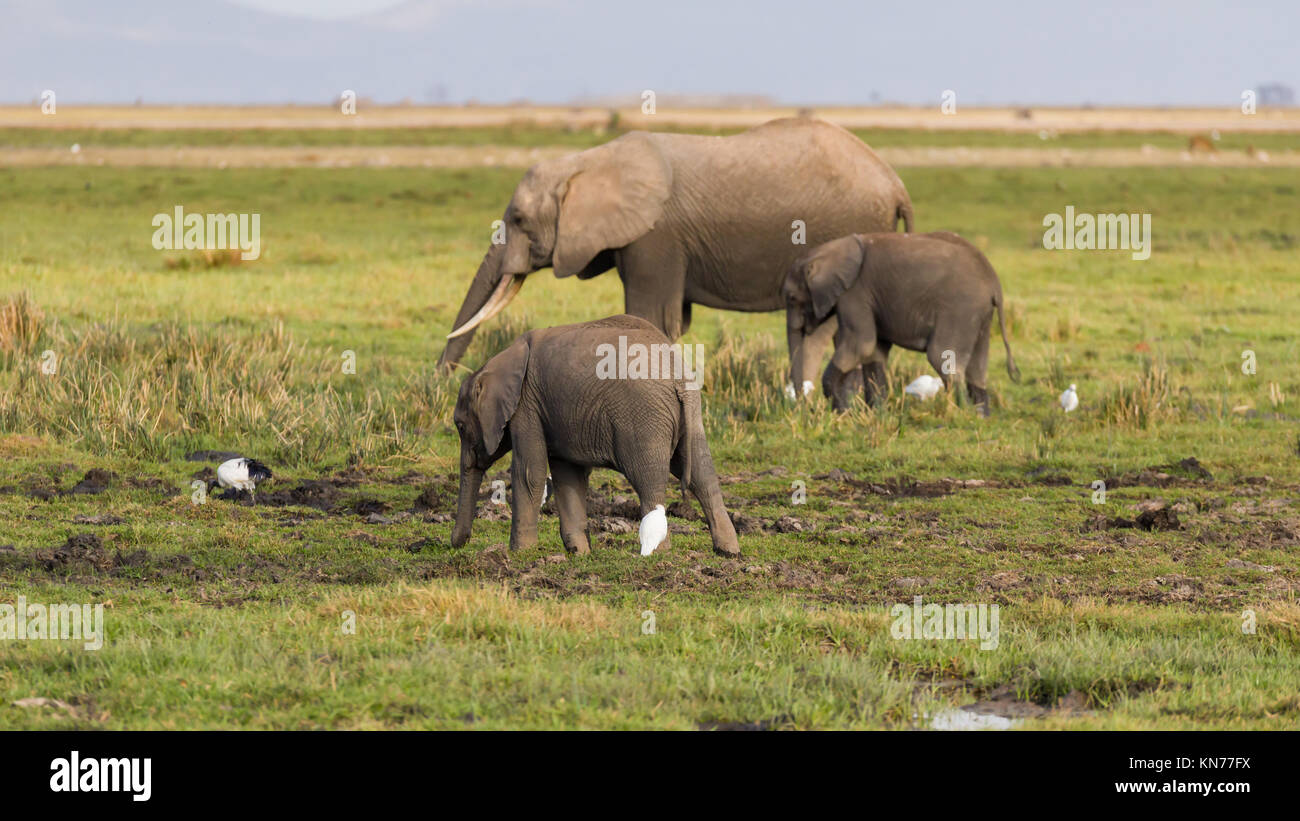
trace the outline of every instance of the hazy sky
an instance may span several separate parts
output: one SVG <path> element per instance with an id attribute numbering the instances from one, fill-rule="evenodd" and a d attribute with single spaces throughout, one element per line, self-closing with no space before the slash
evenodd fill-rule
<path id="1" fill-rule="evenodd" d="M 944 89 L 956 90 L 959 103 L 1238 105 L 1242 90 L 1275 81 L 1300 89 L 1300 2 L 1237 2 L 1230 8 L 1194 0 L 1094 0 L 1066 3 L 995 0 L 975 2 L 831 2 L 824 0 L 713 2 L 706 0 L 444 0 L 98 0 L 0 0 L 0 101 L 27 103 L 52 88 L 63 102 L 329 102 L 345 88 L 380 102 L 507 102 L 523 99 L 557 104 L 590 97 L 616 97 L 637 105 L 643 88 L 661 94 L 757 94 L 785 103 L 843 104 L 889 101 L 936 105 Z"/>
<path id="2" fill-rule="evenodd" d="M 231 0 L 237 5 L 292 17 L 301 17 L 326 20 L 346 18 L 393 8 L 402 4 L 401 0 Z"/>

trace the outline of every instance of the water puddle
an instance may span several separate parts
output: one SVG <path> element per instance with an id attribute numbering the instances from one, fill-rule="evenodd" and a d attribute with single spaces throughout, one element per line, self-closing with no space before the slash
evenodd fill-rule
<path id="1" fill-rule="evenodd" d="M 943 731 L 1010 730 L 1022 724 L 1022 719 L 1014 719 L 994 714 L 976 712 L 960 708 L 950 708 L 938 712 L 930 717 L 929 729 Z"/>

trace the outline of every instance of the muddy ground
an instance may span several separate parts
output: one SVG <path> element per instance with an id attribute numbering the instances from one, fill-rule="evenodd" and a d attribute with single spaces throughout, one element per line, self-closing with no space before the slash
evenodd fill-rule
<path id="1" fill-rule="evenodd" d="M 805 478 L 777 469 L 722 477 L 724 497 L 742 542 L 739 559 L 713 556 L 698 504 L 677 499 L 669 506 L 671 542 L 647 562 L 634 555 L 640 506 L 620 475 L 597 473 L 588 499 L 593 558 L 567 556 L 559 546 L 551 501 L 543 507 L 542 548 L 514 554 L 504 542 L 510 507 L 491 502 L 491 479 L 510 483 L 507 471 L 491 475 L 481 496 L 474 538 L 466 548 L 454 551 L 447 542 L 458 487 L 455 475 L 349 471 L 323 477 L 267 481 L 255 496 L 213 490 L 203 512 L 217 518 L 250 516 L 261 537 L 237 554 L 135 537 L 134 528 L 157 518 L 176 525 L 195 510 L 190 488 L 159 477 L 124 477 L 97 468 L 83 473 L 64 463 L 33 473 L 26 485 L 0 487 L 0 494 L 27 499 L 22 517 L 42 532 L 69 534 L 21 544 L 0 544 L 0 575 L 196 589 L 198 600 L 226 607 L 259 597 L 267 585 L 367 584 L 394 579 L 467 578 L 505 584 L 522 595 L 560 597 L 638 590 L 687 591 L 726 596 L 776 590 L 815 602 L 881 605 L 915 595 L 972 597 L 1003 603 L 1047 593 L 1066 600 L 1082 596 L 1112 602 L 1173 603 L 1220 611 L 1246 600 L 1294 596 L 1298 576 L 1287 566 L 1253 559 L 1300 546 L 1300 487 L 1279 484 L 1267 476 L 1219 477 L 1193 457 L 1104 480 L 1112 499 L 1104 505 L 1089 504 L 1093 482 L 1055 472 L 1031 472 L 1018 479 L 863 477 L 839 469 Z M 1065 507 L 1049 532 L 980 513 L 980 503 L 997 501 Z M 813 504 L 792 505 L 786 488 L 791 478 L 804 478 Z M 60 500 L 102 500 L 94 512 L 60 516 Z M 214 477 L 210 464 L 191 474 L 203 483 Z M 340 542 L 348 549 L 326 556 L 321 546 Z"/>

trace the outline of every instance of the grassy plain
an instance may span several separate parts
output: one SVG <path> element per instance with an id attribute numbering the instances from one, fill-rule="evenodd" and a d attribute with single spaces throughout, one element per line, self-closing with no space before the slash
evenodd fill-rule
<path id="1" fill-rule="evenodd" d="M 544 516 L 539 550 L 507 554 L 508 513 L 486 500 L 469 546 L 448 546 L 458 442 L 448 422 L 458 380 L 432 371 L 445 332 L 520 172 L 510 169 L 0 168 L 0 602 L 106 602 L 107 646 L 94 652 L 67 641 L 0 641 L 0 727 L 926 727 L 941 711 L 963 705 L 1025 718 L 1022 726 L 1093 728 L 1282 728 L 1300 721 L 1300 559 L 1299 336 L 1300 169 L 905 168 L 920 230 L 955 229 L 983 247 L 1004 281 L 1012 347 L 1026 378 L 1013 386 L 995 342 L 990 370 L 996 413 L 986 422 L 949 402 L 903 403 L 899 386 L 927 369 L 921 354 L 896 354 L 890 402 L 837 417 L 821 401 L 794 407 L 783 400 L 782 318 L 697 310 L 689 341 L 706 345 L 705 418 L 730 509 L 742 521 L 741 561 L 713 557 L 700 517 L 675 518 L 672 545 L 646 560 L 636 555 L 625 482 L 604 472 L 593 483 L 593 555 L 563 557 L 554 515 Z M 540 272 L 470 350 L 474 366 L 525 329 L 619 312 L 622 292 L 613 274 L 582 284 Z M 151 248 L 151 217 L 182 204 L 188 212 L 260 212 L 263 252 L 256 262 Z M 1044 251 L 1041 219 L 1069 205 L 1080 211 L 1152 213 L 1154 253 Z M 998 604 L 1001 634 L 995 651 L 969 641 L 895 641 L 888 608 L 919 595 L 928 602 Z M 269 461 L 277 474 L 253 506 L 191 495 L 214 462 L 186 458 L 199 450 L 237 451 Z M 121 131 L 122 141 L 242 140 L 244 134 Z M 594 136 L 547 130 L 510 137 L 525 145 L 588 145 Z M 1136 505 L 1158 500 L 1177 517 L 1145 530 Z M 1064 417 L 1054 399 L 1068 383 L 1078 383 L 1082 408 Z M 67 707 L 11 707 L 29 696 L 61 700 Z M 27 145 L 69 137 L 26 131 Z M 1106 481 L 1105 503 L 1093 504 L 1096 480 Z"/>

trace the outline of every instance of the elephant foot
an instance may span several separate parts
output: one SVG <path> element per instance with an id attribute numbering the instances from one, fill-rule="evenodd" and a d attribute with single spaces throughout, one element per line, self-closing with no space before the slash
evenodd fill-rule
<path id="1" fill-rule="evenodd" d="M 715 542 L 713 546 L 714 553 L 720 556 L 728 558 L 738 558 L 741 554 L 738 544 L 719 544 Z"/>
<path id="2" fill-rule="evenodd" d="M 510 552 L 517 552 L 523 550 L 529 550 L 538 546 L 538 539 L 535 534 L 530 536 L 523 535 L 517 536 L 512 536 L 509 546 Z"/>
<path id="3" fill-rule="evenodd" d="M 562 534 L 564 546 L 567 552 L 583 555 L 591 553 L 588 535 L 584 532 L 575 534 Z"/>
<path id="4" fill-rule="evenodd" d="M 843 413 L 849 410 L 853 397 L 864 392 L 865 386 L 862 368 L 858 367 L 846 372 L 840 372 L 832 361 L 823 372 L 822 381 L 822 387 L 824 395 L 831 400 L 833 410 Z"/>
<path id="5" fill-rule="evenodd" d="M 845 395 L 850 397 L 863 393 L 865 386 L 865 380 L 862 368 L 860 367 L 846 373 L 840 387 Z"/>

